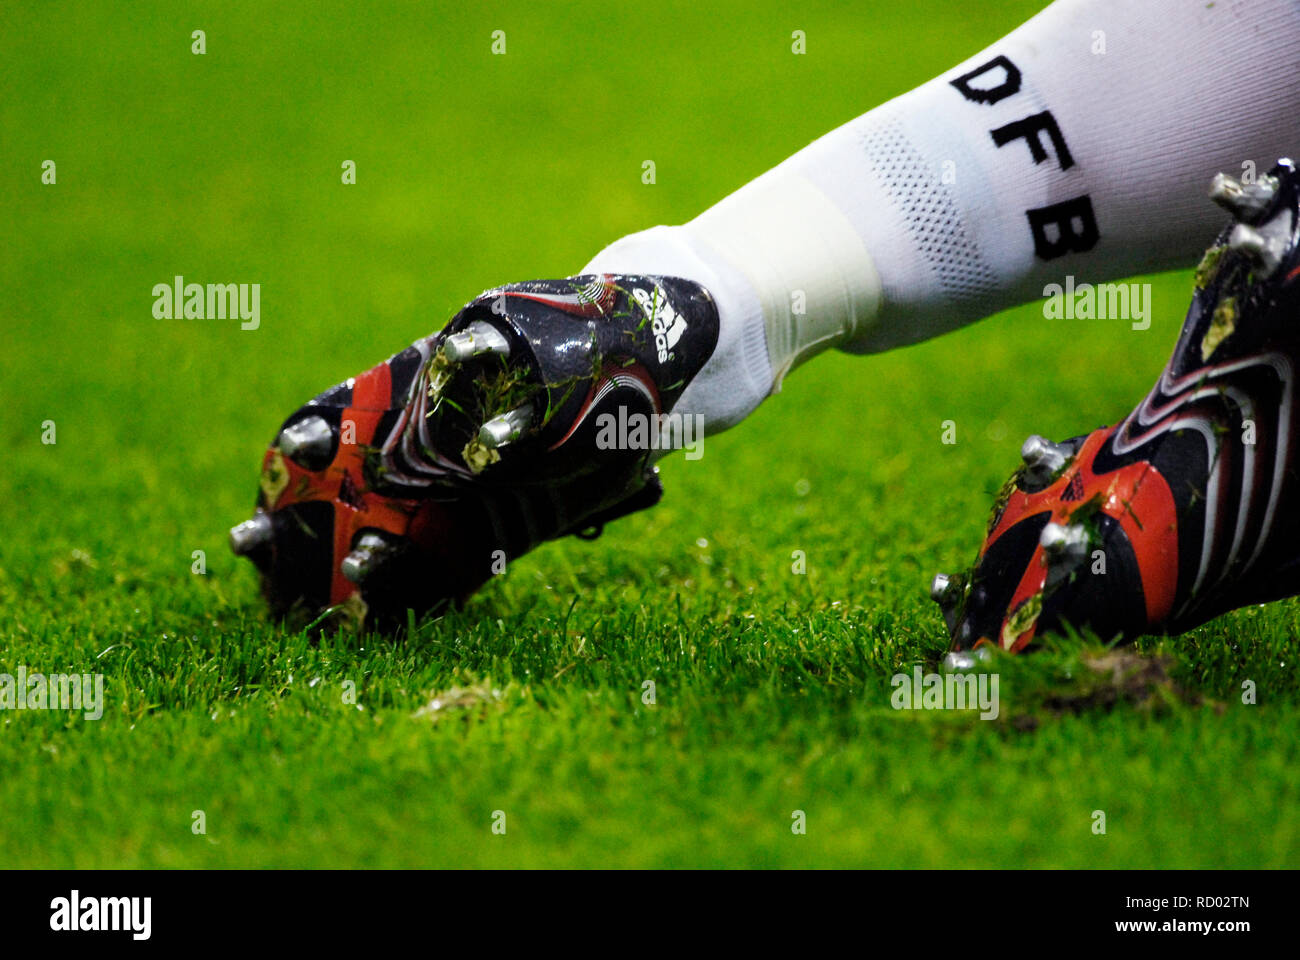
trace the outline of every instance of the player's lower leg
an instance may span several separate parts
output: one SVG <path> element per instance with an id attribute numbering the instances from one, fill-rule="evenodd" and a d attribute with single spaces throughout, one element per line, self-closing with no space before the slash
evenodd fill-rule
<path id="1" fill-rule="evenodd" d="M 832 346 L 864 353 L 918 341 L 1030 299 L 1065 272 L 1094 282 L 1178 264 L 1201 217 L 1192 199 L 1202 171 L 1285 151 L 1300 140 L 1294 65 L 1300 53 L 1300 8 L 1289 2 L 1199 6 L 1178 0 L 1063 0 L 966 63 L 830 133 L 686 224 L 635 233 L 600 252 L 577 280 L 558 282 L 549 295 L 586 285 L 594 275 L 676 278 L 712 304 L 715 338 L 705 345 L 690 336 L 674 355 L 691 373 L 680 385 L 650 375 L 663 413 L 716 433 L 741 421 L 799 364 Z M 372 609 L 428 608 L 471 591 L 488 576 L 478 552 L 515 557 L 523 547 L 576 529 L 590 516 L 650 503 L 651 493 L 633 495 L 638 467 L 627 465 L 628 483 L 579 495 L 544 470 L 566 458 L 574 485 L 602 476 L 613 457 L 577 457 L 581 444 L 564 442 L 551 459 L 512 458 L 504 448 L 565 423 L 541 358 L 558 350 L 554 324 L 539 332 L 497 330 L 510 352 L 501 354 L 495 333 L 464 330 L 457 319 L 449 330 L 323 397 L 289 421 L 263 471 L 263 510 L 233 540 L 268 573 L 273 606 L 316 608 L 360 595 Z M 416 381 L 440 412 L 433 446 L 405 438 L 396 453 L 387 449 L 393 423 L 411 417 Z M 359 416 L 357 443 L 382 452 L 316 466 L 317 447 L 334 459 L 347 412 Z M 498 493 L 484 494 L 494 476 L 511 479 L 506 503 L 523 498 L 516 525 Z M 466 375 L 476 384 L 478 406 L 453 423 Z M 516 372 L 548 401 L 514 396 Z M 427 366 L 439 355 L 458 371 L 445 381 Z M 383 539 L 385 532 L 416 545 L 410 554 Z M 388 518 L 363 528 L 356 523 L 381 513 Z M 498 409 L 488 396 L 520 399 Z M 469 484 L 460 469 L 484 468 Z M 1159 180 L 1137 174 L 1159 164 Z M 303 466 L 284 450 L 305 450 Z M 618 389 L 632 398 L 632 375 Z M 454 508 L 440 491 L 454 485 Z"/>

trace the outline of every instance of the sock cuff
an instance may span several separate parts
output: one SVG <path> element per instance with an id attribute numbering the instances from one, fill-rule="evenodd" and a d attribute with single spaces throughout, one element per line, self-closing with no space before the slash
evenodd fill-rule
<path id="1" fill-rule="evenodd" d="M 713 264 L 726 263 L 742 276 L 757 301 L 765 336 L 768 359 L 774 375 L 773 391 L 779 390 L 782 379 L 794 367 L 824 349 L 840 345 L 873 320 L 879 307 L 881 289 L 879 276 L 861 235 L 838 206 L 795 165 L 784 164 L 714 206 L 686 225 L 685 232 Z"/>

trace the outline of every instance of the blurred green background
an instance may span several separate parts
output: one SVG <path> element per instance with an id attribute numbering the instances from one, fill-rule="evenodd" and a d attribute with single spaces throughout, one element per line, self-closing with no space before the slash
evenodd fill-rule
<path id="1" fill-rule="evenodd" d="M 0 6 L 0 219 L 8 236 L 0 266 L 4 459 L 0 469 L 0 667 L 106 673 L 109 708 L 95 724 L 61 714 L 0 714 L 0 864 L 8 866 L 570 865 L 1233 866 L 1296 864 L 1296 606 L 1243 611 L 1182 639 L 1142 647 L 1172 657 L 1175 682 L 1212 702 L 1049 710 L 1037 692 L 1075 683 L 1078 651 L 1045 654 L 1007 672 L 1003 723 L 892 712 L 887 677 L 943 650 L 943 628 L 925 596 L 930 574 L 971 560 L 989 504 L 1027 432 L 1071 436 L 1122 416 L 1147 389 L 1171 349 L 1191 287 L 1186 273 L 1154 278 L 1155 322 L 1143 333 L 1117 321 L 1047 321 L 1033 305 L 887 356 L 819 358 L 739 429 L 708 442 L 702 461 L 668 460 L 662 506 L 612 526 L 600 542 L 547 545 L 459 613 L 402 640 L 293 634 L 264 622 L 251 566 L 228 556 L 225 531 L 251 509 L 261 452 L 284 416 L 310 396 L 436 329 L 477 292 L 499 282 L 571 274 L 608 241 L 656 223 L 681 223 L 823 133 L 961 61 L 1037 12 L 1039 2 L 783 3 L 55 3 Z M 236 320 L 154 320 L 152 287 L 179 274 L 196 282 L 261 283 L 261 328 L 242 332 Z M 1236 691 L 1246 677 L 1260 684 L 1261 705 L 1243 709 Z M 1093 809 L 1108 810 L 1108 836 L 1091 834 Z M 959 443 L 938 443 L 943 420 L 957 420 Z M 790 833 L 794 809 L 808 813 L 808 835 Z M 496 809 L 511 818 L 506 837 L 489 830 Z M 807 55 L 790 54 L 794 29 L 807 32 Z M 791 551 L 807 553 L 808 574 L 791 574 Z M 492 31 L 505 30 L 507 54 L 491 55 Z M 654 708 L 639 701 L 645 679 L 658 685 Z M 57 185 L 41 184 L 44 160 L 57 162 Z M 356 185 L 339 182 L 343 161 L 356 161 Z M 57 444 L 39 442 L 45 420 L 56 421 Z M 193 810 L 206 811 L 207 835 L 192 833 Z M 206 552 L 207 574 L 191 573 L 193 550 Z M 640 182 L 645 159 L 656 161 L 657 183 Z M 206 54 L 192 54 L 192 31 L 205 30 Z M 418 713 L 434 698 L 456 706 Z M 339 697 L 350 680 L 361 703 Z"/>

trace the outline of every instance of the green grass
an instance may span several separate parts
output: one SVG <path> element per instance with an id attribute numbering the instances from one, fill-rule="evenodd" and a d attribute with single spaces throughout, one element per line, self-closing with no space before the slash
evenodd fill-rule
<path id="1" fill-rule="evenodd" d="M 0 865 L 40 867 L 455 866 L 1293 866 L 1300 862 L 1296 604 L 1243 610 L 1176 640 L 1143 642 L 1142 653 L 1170 658 L 1171 684 L 1108 704 L 1076 644 L 1003 665 L 1000 719 L 891 710 L 889 676 L 939 654 L 945 635 L 925 592 L 931 574 L 971 560 L 991 501 L 1027 432 L 1069 436 L 1122 416 L 1149 386 L 1172 346 L 1190 290 L 1190 272 L 1154 278 L 1155 321 L 1147 332 L 1109 321 L 1048 321 L 1032 306 L 887 356 L 819 358 L 739 429 L 707 441 L 702 461 L 668 460 L 662 506 L 612 525 L 598 543 L 553 543 L 522 560 L 457 615 L 420 624 L 414 637 L 303 636 L 266 623 L 251 566 L 228 555 L 224 531 L 252 507 L 260 454 L 282 417 L 311 395 L 428 333 L 487 285 L 572 272 L 612 238 L 657 223 L 681 222 L 828 129 L 960 61 L 1034 12 L 1033 0 L 972 12 L 948 1 L 904 5 L 656 3 L 632 14 L 606 4 L 437 5 L 72 3 L 0 10 L 0 61 L 4 61 L 0 300 L 5 401 L 0 416 L 0 668 L 105 673 L 108 705 L 99 722 L 53 712 L 0 713 Z M 200 282 L 261 282 L 263 324 L 152 319 L 152 286 L 179 273 Z M 507 30 L 508 55 L 489 55 L 492 30 Z M 807 30 L 808 55 L 790 55 L 791 30 Z M 191 30 L 207 30 L 207 55 L 190 54 Z M 58 185 L 39 183 L 43 160 L 57 161 Z M 958 444 L 939 443 L 945 419 L 958 422 Z M 339 183 L 345 159 L 357 161 L 357 185 Z M 644 159 L 657 162 L 657 184 L 640 183 Z M 1258 704 L 1241 704 L 1242 681 L 1258 685 Z M 56 421 L 57 445 L 40 443 L 44 420 Z M 191 573 L 193 550 L 206 551 L 207 574 Z M 1093 810 L 1106 811 L 1107 834 L 1093 835 Z M 794 810 L 806 811 L 807 834 L 791 833 Z M 206 812 L 207 835 L 191 832 L 194 810 Z M 791 573 L 794 550 L 807 554 L 807 574 Z M 495 810 L 506 812 L 506 835 L 491 832 Z"/>

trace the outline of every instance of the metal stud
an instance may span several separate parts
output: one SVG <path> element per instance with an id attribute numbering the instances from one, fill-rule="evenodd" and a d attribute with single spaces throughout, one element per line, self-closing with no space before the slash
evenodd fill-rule
<path id="1" fill-rule="evenodd" d="M 390 550 L 390 543 L 378 533 L 363 533 L 354 547 L 341 562 L 341 571 L 345 578 L 354 583 L 360 583 L 376 569 L 382 561 L 384 554 Z"/>
<path id="2" fill-rule="evenodd" d="M 281 452 L 303 467 L 323 466 L 322 460 L 329 456 L 333 443 L 333 430 L 325 419 L 319 416 L 310 416 L 285 428 L 279 436 L 278 445 Z"/>
<path id="3" fill-rule="evenodd" d="M 1044 551 L 1047 570 L 1044 585 L 1044 590 L 1051 591 L 1074 574 L 1086 558 L 1090 544 L 1088 533 L 1082 524 L 1068 524 L 1048 523 L 1041 532 L 1039 542 Z"/>
<path id="4" fill-rule="evenodd" d="M 1082 524 L 1076 524 L 1064 525 L 1056 523 L 1048 523 L 1044 528 L 1040 536 L 1040 544 L 1050 556 L 1060 556 L 1081 550 L 1086 548 L 1088 539 L 1086 531 Z"/>
<path id="5" fill-rule="evenodd" d="M 946 654 L 942 662 L 943 669 L 948 672 L 966 672 L 977 668 L 987 663 L 991 658 L 988 648 L 983 646 L 971 650 L 953 651 Z"/>
<path id="6" fill-rule="evenodd" d="M 231 528 L 229 532 L 229 540 L 231 549 L 236 555 L 245 556 L 262 546 L 270 543 L 272 536 L 272 522 L 267 514 L 260 512 L 253 517 Z"/>
<path id="7" fill-rule="evenodd" d="M 1275 178 L 1268 176 L 1261 177 L 1257 182 L 1245 184 L 1226 174 L 1220 173 L 1213 178 L 1209 194 L 1212 200 L 1240 220 L 1253 220 L 1262 214 L 1272 201 L 1279 185 Z"/>
<path id="8" fill-rule="evenodd" d="M 480 321 L 473 321 L 461 331 L 448 335 L 443 345 L 443 350 L 448 360 L 454 362 L 463 362 L 484 353 L 496 353 L 504 358 L 509 356 L 509 344 L 503 334 L 490 324 Z"/>
<path id="9" fill-rule="evenodd" d="M 1243 224 L 1236 224 L 1229 236 L 1229 245 L 1231 249 L 1256 261 L 1264 271 L 1265 275 L 1271 274 L 1280 264 L 1285 247 L 1285 241 L 1279 243 L 1253 227 Z"/>
<path id="10" fill-rule="evenodd" d="M 1026 473 L 1031 482 L 1046 483 L 1064 467 L 1072 453 L 1065 445 L 1054 443 L 1037 434 L 1028 436 L 1021 449 L 1022 459 L 1026 466 Z"/>
<path id="11" fill-rule="evenodd" d="M 485 447 L 496 449 L 518 439 L 529 425 L 532 415 L 532 406 L 527 404 L 488 420 L 481 426 L 478 436 L 480 441 Z"/>

